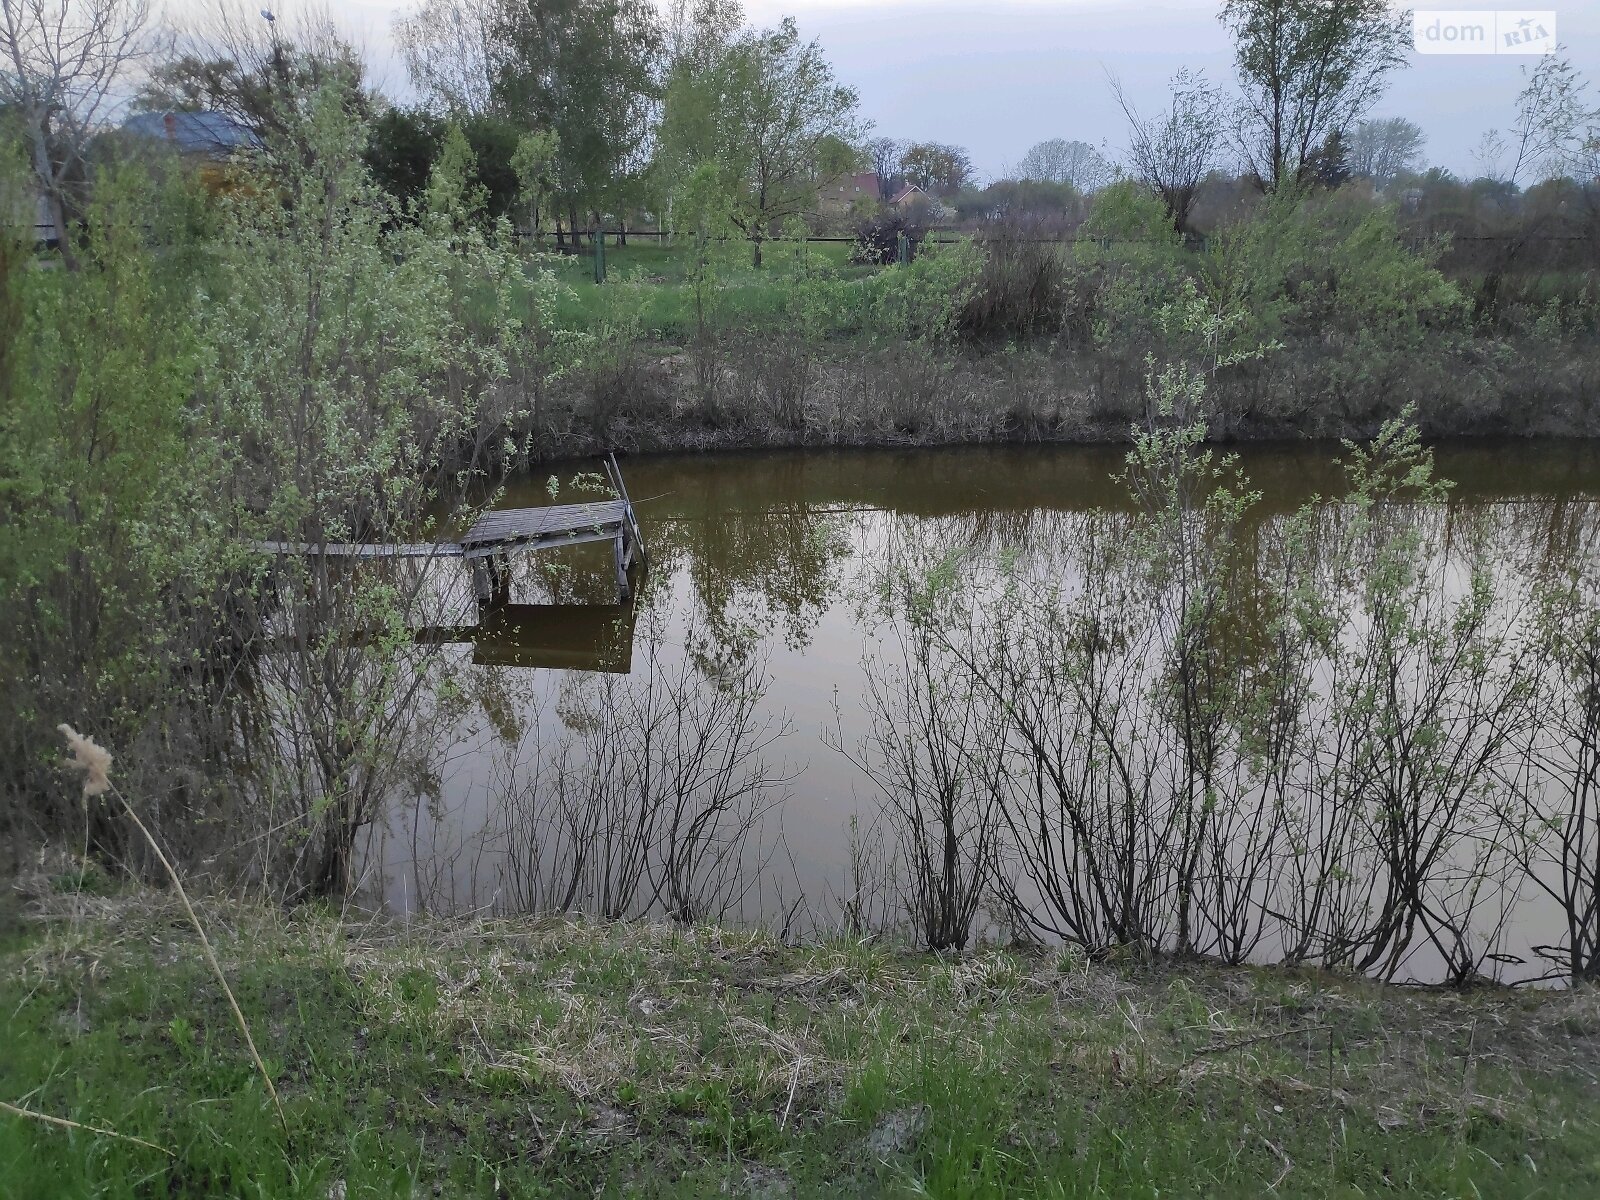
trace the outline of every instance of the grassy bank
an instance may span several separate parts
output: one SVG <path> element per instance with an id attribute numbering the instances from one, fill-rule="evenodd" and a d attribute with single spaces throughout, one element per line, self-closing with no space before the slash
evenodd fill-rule
<path id="1" fill-rule="evenodd" d="M 1476 312 L 1483 277 L 1441 274 L 1431 257 L 1404 248 L 1386 211 L 1357 217 L 1330 204 L 1282 215 L 1199 252 L 1154 235 L 1056 245 L 996 234 L 977 250 L 946 247 L 906 267 L 848 267 L 840 244 L 774 243 L 761 271 L 717 244 L 702 262 L 691 244 L 616 248 L 610 281 L 596 286 L 588 254 L 539 261 L 539 298 L 553 285 L 547 313 L 564 369 L 544 379 L 526 441 L 541 454 L 792 446 L 1124 441 L 1146 414 L 1149 363 L 1181 362 L 1207 375 L 1209 437 L 1222 441 L 1370 436 L 1409 402 L 1427 436 L 1593 436 L 1600 432 L 1594 298 L 1586 279 L 1521 275 L 1500 285 L 1498 307 Z M 1216 325 L 1203 337 L 1183 329 L 1202 313 Z"/>
<path id="2" fill-rule="evenodd" d="M 0 972 L 0 1097 L 34 1111 L 118 1132 L 123 1139 L 0 1114 L 0 1196 L 69 1196 L 808 1195 L 1593 1195 L 1600 1186 L 1600 998 L 1593 993 L 1414 992 L 1325 977 L 1198 966 L 1086 963 L 1076 958 L 993 949 L 949 961 L 845 941 L 793 949 L 762 935 L 707 929 L 514 921 L 422 924 L 403 931 L 319 914 L 207 904 L 202 913 L 285 1104 L 288 1146 L 176 900 L 149 892 L 83 893 L 59 878 L 10 919 Z"/>

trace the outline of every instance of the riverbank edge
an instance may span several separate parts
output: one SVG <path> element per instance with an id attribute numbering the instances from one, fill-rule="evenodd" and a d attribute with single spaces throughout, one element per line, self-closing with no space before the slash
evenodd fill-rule
<path id="1" fill-rule="evenodd" d="M 1091 963 L 1072 953 L 988 947 L 949 959 L 848 938 L 792 947 L 758 931 L 558 920 L 427 920 L 405 925 L 212 900 L 199 911 L 285 1105 L 288 1147 L 175 896 L 59 875 L 12 886 L 0 965 L 0 1000 L 9 1022 L 0 1057 L 0 1099 L 108 1132 L 93 1133 L 0 1114 L 0 1194 L 77 1196 L 107 1188 L 202 1196 L 251 1182 L 277 1196 L 550 1194 L 757 1195 L 903 1194 L 921 1188 L 934 1195 L 1343 1194 L 1353 1188 L 1425 1193 L 1594 1194 L 1600 1173 L 1600 992 L 1400 988 L 1321 973 L 1170 963 Z"/>
<path id="2" fill-rule="evenodd" d="M 534 404 L 523 439 L 535 462 L 614 451 L 652 453 L 828 448 L 911 448 L 987 445 L 1125 445 L 1146 415 L 1145 363 L 1110 355 L 1019 348 L 1013 352 L 931 354 L 900 346 L 819 354 L 783 342 L 767 347 L 742 339 L 720 346 L 699 364 L 684 349 L 634 343 L 556 381 Z M 1367 440 L 1409 405 L 1422 435 L 1429 440 L 1576 439 L 1600 437 L 1600 353 L 1568 347 L 1556 361 L 1506 355 L 1527 365 L 1521 374 L 1499 362 L 1463 364 L 1458 376 L 1421 361 L 1377 379 L 1330 381 L 1322 376 L 1360 373 L 1345 351 L 1317 357 L 1304 352 L 1211 380 L 1210 440 L 1217 444 Z"/>

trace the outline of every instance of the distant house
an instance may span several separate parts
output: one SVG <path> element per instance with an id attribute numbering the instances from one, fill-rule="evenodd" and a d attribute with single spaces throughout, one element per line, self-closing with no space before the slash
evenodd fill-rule
<path id="1" fill-rule="evenodd" d="M 912 183 L 906 183 L 889 201 L 890 205 L 897 208 L 904 208 L 920 199 L 931 202 L 931 197 L 919 186 Z"/>
<path id="2" fill-rule="evenodd" d="M 132 139 L 169 148 L 187 165 L 193 168 L 203 187 L 213 194 L 229 192 L 244 184 L 249 171 L 236 165 L 243 154 L 262 148 L 262 141 L 254 131 L 225 114 L 211 111 L 169 111 L 138 114 L 126 119 L 121 132 Z"/>
<path id="3" fill-rule="evenodd" d="M 176 150 L 180 155 L 217 161 L 229 159 L 236 153 L 260 148 L 261 140 L 254 132 L 225 114 L 211 111 L 170 111 L 137 114 L 127 119 L 122 126 L 123 132 L 132 136 L 161 142 Z"/>
<path id="4" fill-rule="evenodd" d="M 877 202 L 880 197 L 880 183 L 878 175 L 874 171 L 840 176 L 823 181 L 818 190 L 818 212 L 825 217 L 847 217 L 857 205 L 865 201 Z"/>
<path id="5" fill-rule="evenodd" d="M 927 219 L 934 221 L 944 220 L 949 214 L 948 209 L 937 197 L 929 193 L 918 185 L 907 183 L 889 201 L 890 206 L 902 212 L 916 209 Z"/>

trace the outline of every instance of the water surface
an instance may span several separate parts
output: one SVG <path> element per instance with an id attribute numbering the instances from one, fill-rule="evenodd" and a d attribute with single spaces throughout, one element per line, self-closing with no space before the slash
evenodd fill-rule
<path id="1" fill-rule="evenodd" d="M 549 776 L 531 768 L 563 735 L 581 727 L 604 679 L 637 679 L 645 664 L 722 654 L 757 663 L 769 682 L 758 708 L 767 774 L 780 804 L 762 806 L 756 843 L 736 866 L 756 877 L 725 916 L 821 929 L 838 920 L 838 902 L 860 882 L 862 834 L 874 828 L 881 805 L 876 790 L 845 753 L 863 734 L 864 655 L 894 655 L 862 608 L 891 548 L 926 535 L 988 555 L 1014 551 L 1043 563 L 1084 524 L 1131 511 L 1120 447 L 1007 447 L 680 455 L 627 460 L 623 467 L 651 554 L 637 604 L 625 612 L 611 604 L 607 546 L 574 549 L 519 573 L 514 609 L 453 650 L 464 670 L 473 703 L 459 725 L 437 801 L 403 807 L 386 823 L 380 855 L 383 894 L 394 906 L 507 910 L 528 906 L 532 889 L 506 857 L 569 854 L 556 840 L 506 838 L 519 818 L 505 798 L 519 787 L 527 804 L 552 804 Z M 1451 513 L 1495 513 L 1507 558 L 1552 554 L 1558 529 L 1593 525 L 1600 510 L 1600 444 L 1562 441 L 1436 446 L 1438 472 L 1453 481 Z M 1334 443 L 1241 447 L 1238 457 L 1262 495 L 1255 518 L 1268 522 L 1315 496 L 1337 497 L 1345 486 Z M 1512 922 L 1512 939 L 1526 947 L 1547 936 L 1551 910 L 1530 896 Z M 550 503 L 548 472 L 513 484 L 499 504 L 513 506 Z M 591 464 L 554 467 L 560 479 Z M 896 907 L 886 886 L 884 916 Z"/>

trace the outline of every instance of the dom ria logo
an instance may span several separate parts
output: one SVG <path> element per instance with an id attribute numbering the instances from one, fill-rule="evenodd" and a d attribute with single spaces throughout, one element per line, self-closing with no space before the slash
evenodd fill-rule
<path id="1" fill-rule="evenodd" d="M 1420 10 L 1413 13 L 1414 48 L 1422 54 L 1549 54 L 1556 50 L 1556 15 L 1554 11 L 1496 10 Z"/>

